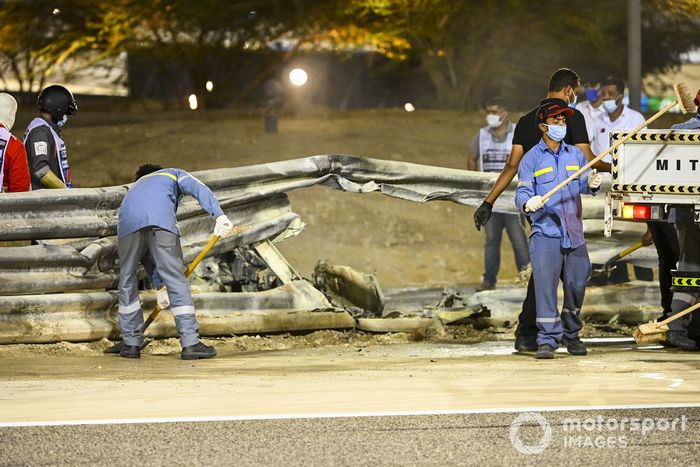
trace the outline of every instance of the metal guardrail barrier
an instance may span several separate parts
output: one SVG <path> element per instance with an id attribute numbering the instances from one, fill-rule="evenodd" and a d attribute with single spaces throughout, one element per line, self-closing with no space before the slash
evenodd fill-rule
<path id="1" fill-rule="evenodd" d="M 117 329 L 113 317 L 115 295 L 104 290 L 117 287 L 116 230 L 119 206 L 130 185 L 64 190 L 42 190 L 26 193 L 7 193 L 0 195 L 0 240 L 44 240 L 41 245 L 0 248 L 0 343 L 74 341 L 115 337 Z M 304 226 L 298 215 L 292 213 L 286 191 L 317 185 L 358 193 L 380 192 L 386 195 L 416 202 L 446 200 L 477 207 L 490 188 L 497 175 L 469 171 L 341 155 L 322 155 L 252 166 L 202 171 L 193 174 L 214 191 L 224 210 L 233 221 L 251 227 L 242 234 L 221 240 L 209 255 L 218 255 L 242 245 L 251 245 L 267 240 L 276 242 L 299 233 Z M 196 306 L 202 322 L 202 333 L 206 335 L 310 329 L 353 326 L 352 317 L 336 311 L 298 315 L 303 311 L 331 309 L 322 294 L 303 281 L 293 281 L 271 291 L 248 294 L 228 293 L 195 295 Z M 212 222 L 194 200 L 185 198 L 177 212 L 185 262 L 192 260 L 211 232 Z M 512 199 L 517 185 L 513 182 L 494 207 L 499 212 L 516 212 Z M 598 219 L 603 217 L 603 201 L 585 198 L 584 217 Z M 152 326 L 153 336 L 170 336 L 176 333 L 169 318 Z M 267 296 L 287 305 L 268 307 Z M 153 297 L 144 296 L 146 310 Z M 314 300 L 301 300 L 315 295 Z"/>
<path id="2" fill-rule="evenodd" d="M 355 322 L 347 312 L 333 308 L 321 293 L 306 281 L 298 280 L 269 291 L 244 293 L 205 293 L 193 295 L 202 334 L 210 336 L 265 332 L 285 332 L 301 330 L 352 328 Z M 72 341 L 76 342 L 118 337 L 117 314 L 118 300 L 115 292 L 87 292 L 83 293 L 49 294 L 0 297 L 0 344 L 25 343 L 45 343 L 61 341 Z M 171 313 L 162 313 L 145 334 L 151 337 L 175 337 L 177 333 Z M 144 310 L 151 310 L 156 304 L 154 293 L 145 293 L 142 297 Z"/>

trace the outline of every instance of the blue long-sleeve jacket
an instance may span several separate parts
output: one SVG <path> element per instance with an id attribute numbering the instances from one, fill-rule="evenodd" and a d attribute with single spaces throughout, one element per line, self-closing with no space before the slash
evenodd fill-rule
<path id="1" fill-rule="evenodd" d="M 576 147 L 562 142 L 556 155 L 542 140 L 537 144 L 524 155 L 519 166 L 518 177 L 519 181 L 515 197 L 516 206 L 523 212 L 526 202 L 535 195 L 542 196 L 587 163 L 584 154 Z M 546 236 L 560 239 L 560 245 L 565 248 L 576 248 L 584 243 L 582 216 L 582 208 L 580 194 L 592 193 L 588 186 L 588 170 L 566 185 L 549 199 L 542 208 L 532 213 L 526 213 L 532 221 L 531 233 L 539 232 Z"/>
<path id="2" fill-rule="evenodd" d="M 122 238 L 145 227 L 152 226 L 159 227 L 179 236 L 179 231 L 176 221 L 176 212 L 181 194 L 190 195 L 197 199 L 201 207 L 214 218 L 224 214 L 212 191 L 205 185 L 186 171 L 175 168 L 166 168 L 141 177 L 130 189 L 124 198 L 120 207 L 118 229 L 118 237 Z"/>

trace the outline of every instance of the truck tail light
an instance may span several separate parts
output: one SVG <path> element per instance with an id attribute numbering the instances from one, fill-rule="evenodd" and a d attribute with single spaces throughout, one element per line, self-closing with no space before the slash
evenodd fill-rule
<path id="1" fill-rule="evenodd" d="M 634 207 L 636 206 L 629 204 L 625 204 L 623 207 L 622 213 L 622 217 L 625 219 L 630 219 L 634 218 Z"/>
<path id="2" fill-rule="evenodd" d="M 649 219 L 651 216 L 651 207 L 647 205 L 638 205 L 633 207 L 633 218 L 636 219 Z"/>
<path id="3" fill-rule="evenodd" d="M 620 216 L 622 219 L 647 220 L 663 220 L 663 211 L 661 205 L 639 204 L 627 204 L 619 203 L 623 206 L 612 213 L 616 216 Z"/>

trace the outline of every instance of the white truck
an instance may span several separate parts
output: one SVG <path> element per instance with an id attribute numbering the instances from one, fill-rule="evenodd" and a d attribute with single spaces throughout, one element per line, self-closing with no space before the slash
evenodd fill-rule
<path id="1" fill-rule="evenodd" d="M 604 235 L 608 238 L 611 234 L 614 220 L 637 221 L 644 222 L 652 220 L 667 221 L 670 209 L 675 206 L 682 206 L 693 209 L 695 223 L 700 223 L 700 132 L 689 130 L 643 130 L 617 148 L 612 155 L 612 186 L 606 197 L 604 220 L 605 224 Z M 611 132 L 611 143 L 620 139 L 626 132 Z"/>

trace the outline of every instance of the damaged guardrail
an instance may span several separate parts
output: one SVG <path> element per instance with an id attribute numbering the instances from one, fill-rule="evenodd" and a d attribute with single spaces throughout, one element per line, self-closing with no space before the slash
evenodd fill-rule
<path id="1" fill-rule="evenodd" d="M 202 334 L 210 336 L 264 332 L 286 332 L 304 330 L 353 328 L 354 319 L 346 311 L 333 308 L 323 295 L 306 281 L 297 280 L 268 291 L 243 293 L 210 293 L 192 294 Z M 76 342 L 118 337 L 117 315 L 118 301 L 116 292 L 87 292 L 80 293 L 53 294 L 0 297 L 0 344 L 25 343 L 46 343 L 62 341 L 72 341 Z M 146 335 L 152 337 L 176 337 L 177 333 L 171 313 L 164 313 L 148 329 Z M 144 309 L 150 310 L 156 305 L 154 293 L 144 293 L 142 297 Z"/>
<path id="2" fill-rule="evenodd" d="M 449 200 L 465 205 L 478 206 L 494 182 L 496 174 L 485 173 L 342 155 L 324 155 L 251 166 L 201 171 L 194 174 L 212 189 L 224 208 L 228 205 L 236 205 L 301 188 L 319 185 L 356 193 L 379 192 L 394 197 L 421 203 L 434 200 Z M 84 188 L 68 190 L 42 190 L 26 193 L 4 193 L 0 198 L 0 240 L 17 240 L 92 237 L 104 237 L 116 234 L 119 206 L 128 189 L 128 185 L 102 188 Z M 499 211 L 516 213 L 513 198 L 517 186 L 514 181 L 493 207 Z M 584 218 L 603 219 L 603 200 L 586 197 L 584 201 Z M 194 200 L 182 202 L 178 212 L 178 221 L 201 214 L 201 210 Z"/>
<path id="3" fill-rule="evenodd" d="M 116 235 L 99 239 L 81 240 L 65 244 L 44 244 L 29 246 L 0 248 L 0 295 L 35 293 L 45 293 L 116 288 L 118 284 L 117 245 Z M 229 205 L 224 208 L 227 215 L 242 225 L 250 226 L 245 232 L 221 240 L 212 250 L 208 256 L 217 255 L 243 245 L 253 244 L 268 239 L 278 239 L 287 235 L 297 234 L 304 227 L 298 215 L 292 212 L 287 195 L 274 195 L 270 197 L 235 205 Z M 184 260 L 188 264 L 206 242 L 211 229 L 210 217 L 203 214 L 179 221 Z"/>
<path id="4" fill-rule="evenodd" d="M 292 212 L 286 192 L 316 185 L 357 193 L 379 192 L 389 196 L 421 203 L 436 200 L 447 200 L 474 207 L 480 203 L 495 180 L 493 174 L 342 155 L 324 155 L 258 165 L 196 172 L 196 176 L 213 190 L 225 212 L 234 222 L 249 227 L 244 233 L 220 241 L 209 255 L 219 255 L 244 245 L 252 246 L 284 285 L 271 290 L 259 292 L 195 294 L 194 298 L 203 335 L 285 331 L 308 329 L 346 328 L 354 325 L 353 317 L 333 307 L 316 288 L 300 279 L 274 247 L 274 243 L 299 233 L 304 226 L 298 215 Z M 120 203 L 130 185 L 124 186 L 62 190 L 40 190 L 28 193 L 8 193 L 0 196 L 0 240 L 48 240 L 33 246 L 0 248 L 0 335 L 0 343 L 76 341 L 116 337 L 115 294 L 103 291 L 117 286 L 118 272 L 115 237 Z M 185 262 L 190 262 L 207 239 L 212 227 L 210 216 L 204 214 L 195 200 L 185 197 L 177 212 Z M 163 337 L 176 335 L 170 315 L 149 328 L 152 337 Z M 603 217 L 603 200 L 585 198 L 584 218 L 599 219 Z M 516 185 L 515 181 L 496 203 L 495 209 L 504 212 L 516 212 L 512 200 Z M 144 294 L 144 310 L 153 304 L 153 295 Z M 58 244 L 50 239 L 75 239 Z M 372 299 L 381 304 L 381 295 Z"/>

